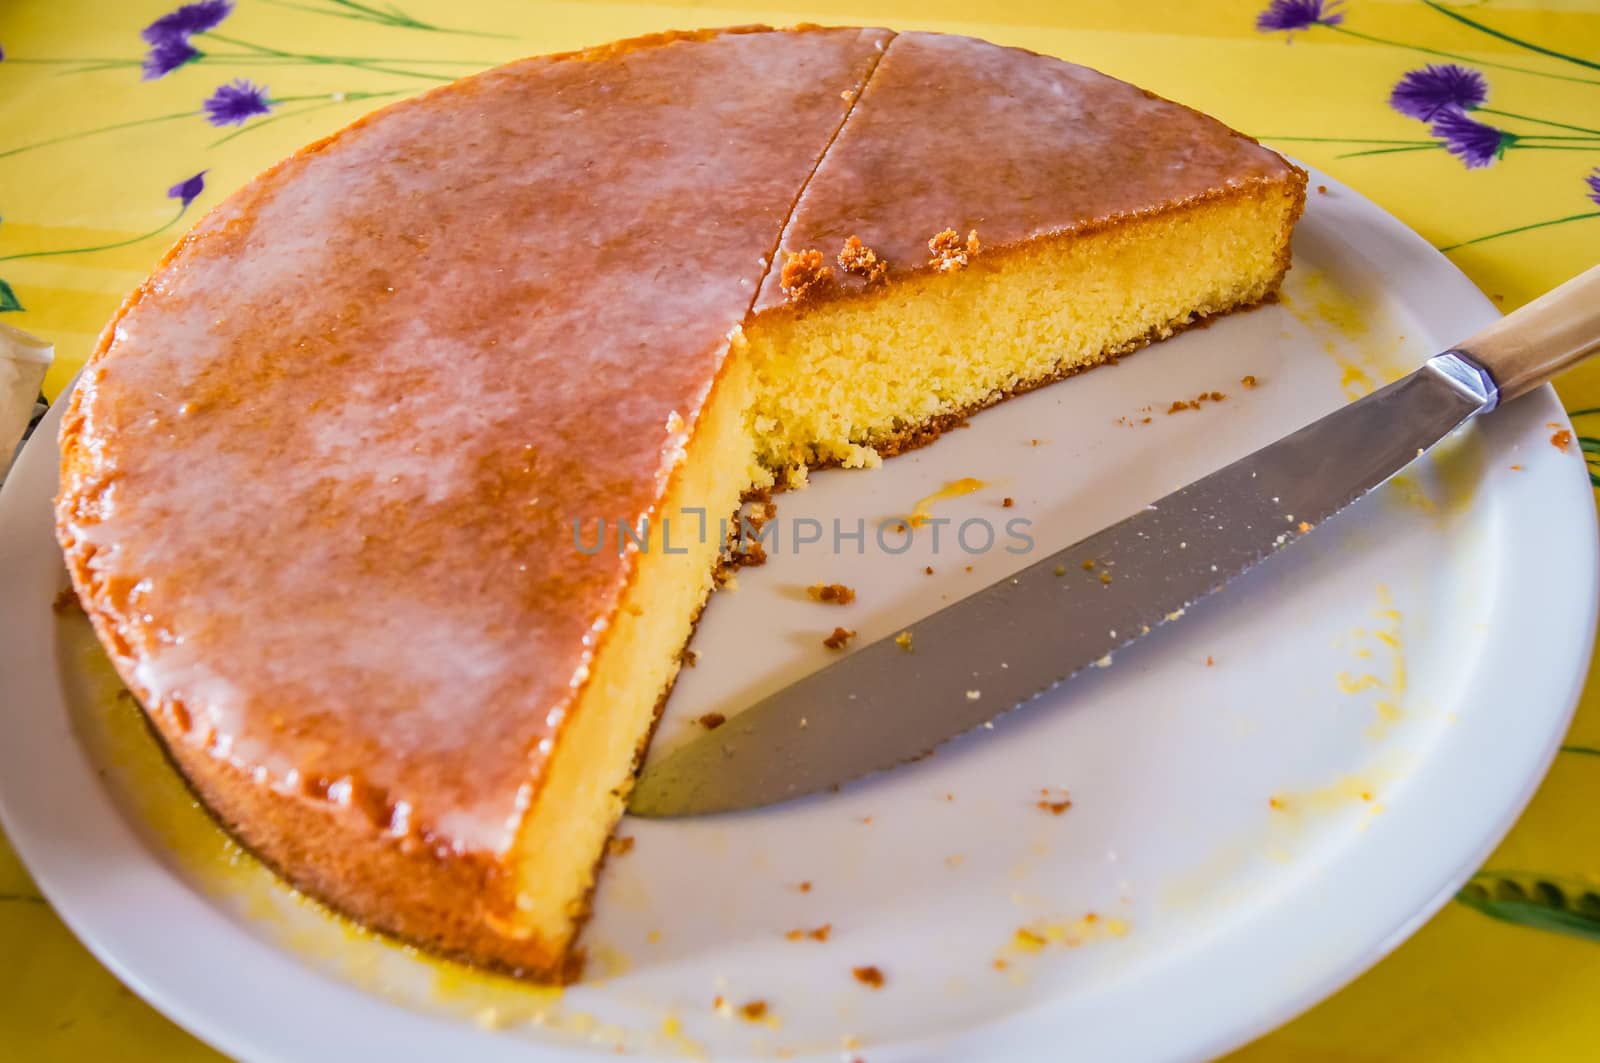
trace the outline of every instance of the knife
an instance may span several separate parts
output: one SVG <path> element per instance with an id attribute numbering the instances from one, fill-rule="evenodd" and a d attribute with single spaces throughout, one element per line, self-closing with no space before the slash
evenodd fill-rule
<path id="1" fill-rule="evenodd" d="M 810 794 L 913 759 L 1054 687 L 1087 668 L 1109 664 L 1112 655 L 1303 536 L 1395 475 L 1467 421 L 1544 384 L 1559 372 L 1600 349 L 1600 265 L 1452 347 L 1407 376 L 1145 507 L 1143 511 L 1017 572 L 751 705 L 722 724 L 645 766 L 628 802 L 631 814 L 653 817 L 694 815 L 758 807 Z"/>

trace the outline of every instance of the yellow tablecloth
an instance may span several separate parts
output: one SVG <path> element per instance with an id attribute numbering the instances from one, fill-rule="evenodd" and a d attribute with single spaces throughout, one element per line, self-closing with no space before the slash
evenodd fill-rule
<path id="1" fill-rule="evenodd" d="M 1600 260 L 1600 4 L 1578 0 L 1495 0 L 1475 3 L 1279 0 L 1156 0 L 1124 5 L 1077 0 L 881 0 L 872 4 L 830 0 L 738 7 L 708 3 L 524 2 L 509 0 L 242 0 L 208 33 L 153 33 L 167 44 L 149 49 L 139 31 L 175 7 L 171 0 L 4 0 L 0 23 L 0 319 L 56 341 L 60 356 L 45 389 L 53 396 L 84 360 L 102 323 L 177 235 L 221 196 L 282 155 L 392 99 L 508 59 L 666 28 L 758 21 L 860 23 L 961 32 L 1068 57 L 1188 103 L 1330 172 L 1378 201 L 1442 249 L 1506 310 Z M 1600 684 L 1593 676 L 1566 748 L 1531 806 L 1464 900 L 1452 904 L 1395 953 L 1340 994 L 1239 1054 L 1243 1060 L 1578 1060 L 1600 1054 Z M 0 836 L 0 1060 L 180 1060 L 216 1057 L 126 991 L 64 930 Z M 1589 454 L 1600 453 L 1600 412 L 1599 367 L 1573 372 L 1557 386 Z M 1395 84 L 1430 62 L 1479 71 L 1423 75 L 1391 102 Z"/>

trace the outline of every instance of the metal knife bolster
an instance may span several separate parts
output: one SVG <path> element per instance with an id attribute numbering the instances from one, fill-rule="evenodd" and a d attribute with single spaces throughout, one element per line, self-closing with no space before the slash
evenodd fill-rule
<path id="1" fill-rule="evenodd" d="M 1453 349 L 1429 358 L 1421 370 L 1436 374 L 1449 384 L 1458 388 L 1468 399 L 1477 401 L 1479 405 L 1474 414 L 1489 413 L 1498 406 L 1500 401 L 1500 392 L 1490 373 L 1467 352 Z"/>
<path id="2" fill-rule="evenodd" d="M 1113 653 L 1162 624 L 1368 493 L 1473 416 L 1494 407 L 1499 393 L 1489 374 L 1468 355 L 1453 350 L 1430 359 L 1421 369 L 1144 508 L 1143 511 L 868 646 L 749 707 L 726 723 L 647 765 L 629 803 L 633 814 L 671 816 L 752 807 L 810 793 L 910 759 L 1044 692 L 1086 667 L 1109 664 Z"/>

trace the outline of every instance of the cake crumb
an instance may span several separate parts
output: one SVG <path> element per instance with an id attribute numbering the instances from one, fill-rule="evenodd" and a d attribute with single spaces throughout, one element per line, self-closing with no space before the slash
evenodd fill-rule
<path id="1" fill-rule="evenodd" d="M 1510 466 L 1510 470 L 1517 471 L 1523 471 L 1523 466 L 1520 464 L 1514 464 Z"/>
<path id="2" fill-rule="evenodd" d="M 1312 524 L 1306 521 L 1300 521 L 1297 526 L 1297 530 L 1302 533 L 1306 533 L 1312 530 L 1313 526 Z"/>
<path id="3" fill-rule="evenodd" d="M 1086 571 L 1092 571 L 1095 569 L 1096 565 L 1095 561 L 1091 559 L 1086 559 L 1081 564 L 1082 569 Z"/>
<path id="4" fill-rule="evenodd" d="M 76 610 L 81 612 L 81 604 L 74 589 L 70 586 L 60 591 L 54 598 L 51 605 L 52 611 L 59 615 L 64 615 Z"/>
<path id="5" fill-rule="evenodd" d="M 698 653 L 690 649 L 685 648 L 680 655 L 680 660 L 685 667 L 695 668 L 698 662 Z"/>
<path id="6" fill-rule="evenodd" d="M 759 1022 L 767 1015 L 769 1005 L 763 1000 L 755 1000 L 746 1003 L 739 1008 L 739 1013 L 746 1021 Z"/>
<path id="7" fill-rule="evenodd" d="M 1060 791 L 1061 795 L 1060 799 L 1053 801 L 1050 789 L 1044 787 L 1040 792 L 1040 799 L 1035 803 L 1038 809 L 1049 812 L 1053 815 L 1059 816 L 1072 807 L 1072 803 L 1064 790 Z"/>
<path id="8" fill-rule="evenodd" d="M 1063 565 L 1056 565 L 1053 571 L 1054 575 L 1058 577 L 1066 575 L 1067 568 Z"/>
<path id="9" fill-rule="evenodd" d="M 877 966 L 868 966 L 854 967 L 852 972 L 857 981 L 874 989 L 881 988 L 885 982 L 885 976 Z"/>
<path id="10" fill-rule="evenodd" d="M 708 712 L 697 718 L 695 721 L 707 730 L 714 730 L 723 725 L 726 721 L 726 716 L 718 712 Z"/>
<path id="11" fill-rule="evenodd" d="M 856 596 L 855 591 L 847 585 L 837 584 L 819 584 L 808 587 L 807 593 L 810 598 L 815 601 L 840 605 L 847 605 L 853 602 Z"/>
<path id="12" fill-rule="evenodd" d="M 963 567 L 965 572 L 970 573 L 974 570 L 972 565 L 967 565 Z"/>
<path id="13" fill-rule="evenodd" d="M 897 645 L 907 652 L 911 652 L 913 639 L 912 634 L 908 631 L 903 631 L 894 638 Z"/>
<path id="14" fill-rule="evenodd" d="M 1007 496 L 1002 499 L 1002 508 L 1011 508 L 1016 504 L 1012 497 Z"/>
<path id="15" fill-rule="evenodd" d="M 824 924 L 812 929 L 793 929 L 787 932 L 785 936 L 788 941 L 800 941 L 808 939 L 823 942 L 827 941 L 831 933 L 831 924 Z"/>
<path id="16" fill-rule="evenodd" d="M 1192 400 L 1174 400 L 1166 411 L 1170 415 L 1190 410 L 1200 410 L 1205 402 L 1220 402 L 1225 400 L 1227 396 L 1219 391 L 1201 392 Z"/>
<path id="17" fill-rule="evenodd" d="M 1252 389 L 1258 386 L 1258 379 L 1253 375 L 1247 375 L 1241 378 L 1240 382 L 1243 387 L 1247 389 Z"/>
<path id="18" fill-rule="evenodd" d="M 932 566 L 926 566 L 924 570 L 926 575 L 934 575 L 934 570 Z"/>
<path id="19" fill-rule="evenodd" d="M 806 880 L 799 883 L 796 888 L 797 888 L 799 892 L 806 893 L 810 892 L 812 888 L 812 883 L 810 880 Z"/>
<path id="20" fill-rule="evenodd" d="M 1109 585 L 1112 581 L 1112 577 L 1109 571 L 1102 570 L 1097 577 L 1102 584 Z"/>
<path id="21" fill-rule="evenodd" d="M 1212 655 L 1207 655 L 1205 663 L 1207 667 L 1213 667 L 1215 663 Z"/>
<path id="22" fill-rule="evenodd" d="M 976 230 L 970 230 L 964 244 L 955 229 L 946 229 L 928 240 L 928 247 L 932 256 L 928 263 L 940 272 L 950 272 L 966 267 L 972 257 L 979 253 L 981 247 Z"/>
<path id="23" fill-rule="evenodd" d="M 1317 192 L 1322 195 L 1328 195 L 1328 190 L 1327 186 L 1323 184 L 1319 184 L 1317 187 Z"/>
<path id="24" fill-rule="evenodd" d="M 1551 444 L 1563 453 L 1567 452 L 1572 441 L 1572 434 L 1570 430 L 1564 429 L 1560 429 L 1553 434 L 1550 438 Z"/>
<path id="25" fill-rule="evenodd" d="M 1285 802 L 1280 798 L 1276 796 L 1269 797 L 1269 807 L 1276 811 L 1285 811 L 1287 806 Z"/>
<path id="26" fill-rule="evenodd" d="M 822 253 L 814 249 L 788 253 L 780 275 L 780 286 L 789 301 L 795 303 L 803 302 L 820 294 L 834 284 L 831 268 L 826 265 Z"/>
<path id="27" fill-rule="evenodd" d="M 834 650 L 842 650 L 848 642 L 855 637 L 856 632 L 842 627 L 836 627 L 831 635 L 823 640 L 824 647 Z"/>
<path id="28" fill-rule="evenodd" d="M 630 836 L 614 836 L 608 842 L 608 852 L 613 857 L 619 857 L 625 855 L 633 849 L 636 840 Z"/>
<path id="29" fill-rule="evenodd" d="M 862 277 L 869 285 L 885 279 L 888 271 L 888 263 L 869 248 L 865 246 L 857 236 L 853 235 L 846 240 L 843 248 L 837 257 L 837 261 L 840 267 L 847 272 Z"/>

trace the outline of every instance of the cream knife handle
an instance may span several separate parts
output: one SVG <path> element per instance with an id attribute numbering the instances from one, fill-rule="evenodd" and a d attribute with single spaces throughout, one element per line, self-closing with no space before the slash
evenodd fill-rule
<path id="1" fill-rule="evenodd" d="M 1498 388 L 1501 402 L 1512 400 L 1548 382 L 1561 371 L 1600 351 L 1600 266 L 1595 266 L 1515 311 L 1455 346 L 1455 350 L 1467 355 L 1488 373 Z"/>

